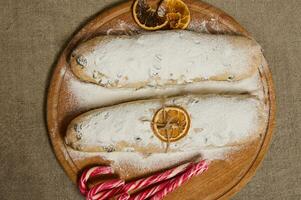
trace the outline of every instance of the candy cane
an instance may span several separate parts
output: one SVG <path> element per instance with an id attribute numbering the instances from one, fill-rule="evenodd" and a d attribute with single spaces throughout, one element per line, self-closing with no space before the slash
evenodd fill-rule
<path id="1" fill-rule="evenodd" d="M 124 193 L 118 197 L 117 200 L 128 200 L 130 197 L 131 196 L 127 193 Z"/>
<path id="2" fill-rule="evenodd" d="M 182 165 L 172 169 L 166 171 L 159 174 L 153 175 L 149 177 L 134 181 L 125 185 L 124 188 L 125 191 L 133 191 L 139 189 L 141 189 L 145 187 L 171 178 L 186 170 L 189 166 L 193 165 L 193 163 L 189 163 Z"/>
<path id="3" fill-rule="evenodd" d="M 90 180 L 88 179 L 99 175 L 108 174 L 113 174 L 114 172 L 114 171 L 111 167 L 107 166 L 103 166 L 99 167 L 94 167 L 83 172 L 83 173 L 79 181 L 79 188 L 80 192 L 84 195 L 88 195 L 87 194 L 89 191 L 87 187 L 87 181 Z"/>
<path id="4" fill-rule="evenodd" d="M 152 196 L 161 190 L 168 186 L 168 181 L 166 181 L 162 183 L 151 188 L 144 191 L 133 196 L 130 196 L 129 200 L 143 200 L 148 198 Z"/>
<path id="5" fill-rule="evenodd" d="M 162 181 L 165 180 L 169 179 L 184 171 L 190 166 L 194 163 L 188 163 L 177 167 L 173 169 L 168 170 L 159 174 L 153 175 L 149 177 L 128 183 L 123 186 L 123 188 L 116 188 L 108 192 L 103 192 L 98 194 L 96 197 L 100 197 L 99 198 L 98 200 L 101 200 L 115 196 L 116 194 L 125 193 L 130 193 L 143 188 Z M 89 198 L 91 199 L 95 198 L 95 195 L 98 193 L 89 193 Z"/>
<path id="6" fill-rule="evenodd" d="M 207 170 L 208 166 L 204 160 L 198 163 L 191 162 L 152 176 L 135 181 L 126 184 L 123 180 L 116 179 L 101 183 L 93 187 L 89 191 L 86 184 L 89 179 L 96 176 L 104 174 L 113 174 L 114 170 L 110 167 L 95 167 L 85 171 L 82 175 L 79 182 L 79 188 L 82 194 L 84 194 L 87 198 L 87 200 L 103 200 L 108 199 L 114 197 L 118 200 L 143 200 L 150 197 L 155 200 L 160 200 L 170 192 L 181 186 L 184 182 L 188 181 L 192 176 L 198 175 Z M 160 183 L 133 196 L 129 195 L 138 190 L 140 190 L 152 185 L 157 184 L 155 183 Z"/>
<path id="7" fill-rule="evenodd" d="M 190 170 L 189 170 L 183 174 L 169 181 L 168 182 L 167 186 L 166 186 L 160 191 L 151 198 L 151 200 L 160 200 L 164 198 L 167 194 L 172 192 L 179 187 L 189 180 L 191 178 L 194 176 L 196 176 L 204 172 L 208 169 L 208 166 L 205 161 L 203 161 L 199 163 Z"/>
<path id="8" fill-rule="evenodd" d="M 124 185 L 126 183 L 122 180 L 116 179 L 115 180 L 111 180 L 97 185 L 95 186 L 91 189 L 90 190 L 87 195 L 87 199 L 90 200 L 97 200 L 101 197 L 97 197 L 100 195 L 94 195 L 102 191 L 108 190 L 109 189 L 118 188 Z"/>
<path id="9" fill-rule="evenodd" d="M 155 186 L 135 195 L 134 196 L 129 198 L 129 200 L 141 200 L 146 199 L 153 196 L 154 194 L 154 199 L 158 200 L 163 198 L 168 193 L 173 191 L 180 186 L 185 182 L 191 178 L 192 176 L 197 175 L 207 170 L 208 167 L 205 161 L 201 161 L 201 162 L 192 166 L 183 173 L 169 180 L 164 181 L 158 185 Z"/>

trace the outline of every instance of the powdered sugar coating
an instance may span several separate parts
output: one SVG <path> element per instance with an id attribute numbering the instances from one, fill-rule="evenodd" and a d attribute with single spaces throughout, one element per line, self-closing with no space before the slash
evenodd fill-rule
<path id="1" fill-rule="evenodd" d="M 67 71 L 66 76 L 68 80 L 68 87 L 75 99 L 78 105 L 77 105 L 79 109 L 89 109 L 96 108 L 133 100 L 137 99 L 152 98 L 161 97 L 165 97 L 177 95 L 181 93 L 214 94 L 224 93 L 229 94 L 238 94 L 246 92 L 258 96 L 262 96 L 262 87 L 259 75 L 256 73 L 252 76 L 246 79 L 239 81 L 230 82 L 216 81 L 206 81 L 190 85 L 174 85 L 169 87 L 161 88 L 145 88 L 137 90 L 129 88 L 115 89 L 109 89 L 93 84 L 86 83 L 79 80 L 72 75 L 70 71 Z"/>
<path id="2" fill-rule="evenodd" d="M 246 77 L 253 75 L 261 61 L 260 57 L 261 47 L 254 41 L 247 38 L 236 36 L 226 36 L 224 35 L 216 36 L 188 31 L 158 31 L 150 33 L 131 36 L 104 36 L 93 39 L 83 44 L 74 51 L 72 55 L 77 59 L 76 62 L 71 62 L 72 68 L 79 77 L 106 87 L 111 87 L 115 88 L 124 87 L 156 87 L 160 86 L 189 84 L 206 80 L 216 80 L 229 81 L 240 80 Z"/>
<path id="3" fill-rule="evenodd" d="M 251 76 L 245 79 L 238 81 L 225 81 L 221 82 L 217 81 L 206 81 L 190 85 L 173 85 L 172 87 L 158 88 L 149 87 L 138 90 L 124 88 L 111 90 L 92 84 L 81 82 L 70 74 L 68 69 L 66 75 L 69 81 L 68 83 L 68 87 L 76 101 L 79 109 L 84 110 L 105 106 L 135 99 L 148 98 L 162 96 L 169 96 L 181 93 L 216 94 L 221 93 L 237 94 L 246 92 L 257 96 L 261 102 L 263 98 L 261 80 L 258 73 L 255 73 Z M 156 153 L 149 155 L 147 155 L 135 152 L 115 152 L 111 153 L 103 152 L 84 152 L 78 151 L 68 148 L 68 151 L 74 161 L 96 156 L 110 160 L 113 167 L 123 175 L 127 175 L 128 171 L 125 170 L 129 167 L 138 171 L 136 172 L 142 175 L 144 171 L 150 172 L 160 170 L 171 166 L 189 159 L 194 155 L 201 154 L 204 159 L 212 160 L 227 159 L 227 156 L 232 152 L 240 149 L 241 143 L 240 145 L 216 147 L 205 147 L 195 152 L 193 151 L 171 153 Z M 257 137 L 259 133 L 253 136 Z"/>
<path id="4" fill-rule="evenodd" d="M 131 152 L 152 153 L 163 153 L 166 148 L 166 143 L 162 141 L 155 136 L 151 127 L 151 123 L 154 113 L 164 105 L 174 105 L 182 107 L 189 113 L 191 120 L 190 129 L 187 136 L 170 144 L 169 151 L 176 152 L 196 151 L 205 147 L 219 147 L 241 143 L 251 137 L 256 137 L 261 131 L 266 117 L 264 113 L 264 109 L 260 102 L 254 98 L 249 97 L 217 96 L 185 96 L 163 100 L 152 100 L 120 104 L 115 106 L 92 111 L 79 118 L 74 120 L 69 127 L 66 138 L 66 142 L 74 148 L 83 151 Z"/>

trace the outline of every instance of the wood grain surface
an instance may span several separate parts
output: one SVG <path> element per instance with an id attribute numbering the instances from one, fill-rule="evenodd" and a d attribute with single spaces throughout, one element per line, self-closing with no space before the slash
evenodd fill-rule
<path id="1" fill-rule="evenodd" d="M 72 39 L 65 49 L 61 54 L 52 78 L 48 96 L 47 117 L 49 133 L 56 155 L 58 159 L 70 178 L 75 183 L 82 170 L 91 165 L 98 165 L 109 164 L 99 157 L 94 157 L 87 159 L 82 159 L 74 158 L 67 147 L 64 142 L 64 137 L 67 126 L 72 119 L 81 113 L 86 112 L 87 108 L 78 107 L 77 103 L 73 98 L 72 91 L 68 86 L 68 82 L 70 71 L 69 66 L 67 61 L 72 50 L 78 43 L 100 34 L 107 34 L 108 30 L 112 31 L 130 34 L 141 31 L 132 18 L 131 11 L 132 1 L 129 1 L 106 10 L 98 15 L 78 32 Z M 272 134 L 272 130 L 274 125 L 275 109 L 275 98 L 271 74 L 267 65 L 265 65 L 262 72 L 262 80 L 267 83 L 267 96 L 270 112 L 268 126 L 265 134 L 264 132 L 261 138 L 253 142 L 249 142 L 244 148 L 235 153 L 231 154 L 231 158 L 226 161 L 215 161 L 210 164 L 210 168 L 204 175 L 196 177 L 172 194 L 168 195 L 166 199 L 226 199 L 241 189 L 250 179 L 254 174 L 258 166 L 262 160 L 267 150 Z M 188 29 L 196 31 L 200 31 L 202 22 L 206 22 L 206 30 L 213 34 L 232 34 L 243 35 L 247 37 L 251 37 L 249 33 L 231 17 L 222 11 L 208 4 L 199 1 L 187 0 L 186 2 L 191 12 L 192 20 Z M 130 30 L 119 30 L 120 23 L 130 25 Z"/>

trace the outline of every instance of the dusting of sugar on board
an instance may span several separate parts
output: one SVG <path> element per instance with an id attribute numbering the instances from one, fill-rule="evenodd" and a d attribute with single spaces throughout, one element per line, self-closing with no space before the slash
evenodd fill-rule
<path id="1" fill-rule="evenodd" d="M 240 94 L 238 93 L 248 92 L 251 94 L 257 94 L 262 92 L 262 87 L 258 72 L 251 77 L 240 81 L 230 82 L 211 81 L 198 83 L 197 84 L 181 86 L 175 85 L 171 87 L 161 88 L 146 88 L 138 90 L 130 89 L 115 89 L 113 90 L 100 87 L 94 84 L 83 82 L 74 77 L 68 69 L 65 76 L 67 81 L 67 85 L 70 91 L 74 97 L 78 105 L 77 105 L 80 110 L 84 109 L 88 109 L 111 105 L 122 102 L 138 99 L 173 96 L 182 93 L 196 93 L 200 94 L 221 93 L 233 93 Z"/>
<path id="2" fill-rule="evenodd" d="M 205 33 L 209 33 L 209 29 L 208 31 L 207 26 L 208 21 L 206 20 L 196 20 L 192 22 L 191 22 L 188 27 L 188 29 L 198 32 Z"/>
<path id="3" fill-rule="evenodd" d="M 122 20 L 118 20 L 118 23 L 112 27 L 110 28 L 106 31 L 106 35 L 115 35 L 120 33 L 128 35 L 133 35 L 141 32 L 141 31 L 138 27 L 133 25 L 132 23 L 128 23 L 128 22 Z"/>
<path id="4" fill-rule="evenodd" d="M 229 30 L 229 27 L 227 27 L 221 23 L 219 20 L 221 19 L 218 17 L 211 17 L 207 19 L 195 20 L 193 21 L 189 24 L 188 29 L 196 32 L 203 33 L 214 33 L 214 34 L 218 33 L 223 34 L 227 33 L 231 35 L 232 34 L 230 33 L 235 34 Z"/>
<path id="5" fill-rule="evenodd" d="M 125 22 L 126 21 L 120 20 L 119 20 L 118 24 L 120 29 L 123 30 L 127 30 L 136 31 L 137 30 L 137 26 L 134 26 L 133 24 Z"/>
<path id="6" fill-rule="evenodd" d="M 227 160 L 229 155 L 230 155 L 239 149 L 239 147 L 233 146 L 234 147 L 209 148 L 197 151 L 191 152 L 165 153 L 158 153 L 152 154 L 148 156 L 138 153 L 121 153 L 123 152 L 115 153 L 91 152 L 86 152 L 76 151 L 68 147 L 69 154 L 75 162 L 94 157 L 98 157 L 110 161 L 110 164 L 116 173 L 120 175 L 123 178 L 127 179 L 128 175 L 130 177 L 134 176 L 138 177 L 144 175 L 146 171 L 147 173 L 151 173 L 163 170 L 192 160 L 199 159 L 205 159 L 209 163 L 215 160 Z M 131 174 L 126 170 L 132 169 Z"/>
<path id="7" fill-rule="evenodd" d="M 244 80 L 232 82 L 224 82 L 212 81 L 204 82 L 193 85 L 187 85 L 183 86 L 175 85 L 171 87 L 161 88 L 149 88 L 136 90 L 122 88 L 124 89 L 111 90 L 92 84 L 82 82 L 73 76 L 69 70 L 67 70 L 68 82 L 68 90 L 70 91 L 77 102 L 79 108 L 90 109 L 109 105 L 136 99 L 151 98 L 161 96 L 165 97 L 187 92 L 203 94 L 226 93 L 238 93 L 247 92 L 255 95 L 262 94 L 262 87 L 260 78 L 258 73 Z M 212 160 L 226 160 L 230 153 L 240 148 L 240 146 L 227 146 L 223 147 L 205 147 L 198 151 L 170 153 L 165 154 L 159 153 L 155 153 L 150 156 L 146 156 L 140 153 L 126 152 L 105 153 L 103 152 L 81 152 L 68 148 L 68 151 L 73 160 L 83 160 L 81 159 L 97 156 L 106 159 L 112 162 L 112 166 L 118 171 L 122 170 L 123 166 L 132 164 L 135 169 L 142 174 L 146 169 L 155 171 L 169 167 L 187 159 L 192 156 L 197 154 L 201 154 L 203 159 Z M 135 31 L 135 27 L 127 27 L 126 22 L 121 22 L 119 27 L 116 29 L 129 29 L 129 36 Z M 209 32 L 206 25 L 209 23 L 204 21 L 197 25 L 204 28 L 201 32 Z M 116 28 L 109 30 L 109 34 L 113 33 Z M 259 99 L 261 100 L 261 95 Z"/>
<path id="8" fill-rule="evenodd" d="M 209 93 L 217 93 L 222 91 L 226 93 L 238 93 L 247 91 L 251 94 L 262 94 L 262 87 L 259 75 L 258 73 L 248 79 L 236 82 L 230 82 L 222 83 L 213 81 L 200 83 L 201 84 L 187 86 L 183 87 L 175 86 L 171 88 L 157 89 L 151 89 L 133 90 L 129 89 L 115 90 L 109 90 L 90 83 L 81 82 L 73 76 L 68 69 L 66 75 L 68 79 L 68 87 L 78 104 L 77 106 L 81 109 L 87 109 L 96 108 L 109 105 L 120 102 L 123 102 L 132 99 L 141 99 L 146 97 L 149 98 L 159 96 L 171 96 L 179 93 L 179 91 L 201 93 L 206 90 L 205 94 Z M 153 170 L 154 173 L 157 170 L 164 169 L 165 166 L 176 165 L 181 162 L 184 158 L 180 157 L 181 153 L 179 153 L 173 161 L 169 161 L 169 153 L 166 157 L 161 167 L 157 165 L 155 153 L 152 157 L 154 161 L 150 161 L 150 158 L 146 161 L 144 156 L 140 154 L 136 154 L 136 156 L 131 156 L 135 161 L 130 161 L 136 164 L 133 169 L 137 170 L 137 176 L 143 175 L 144 171 L 148 171 Z M 111 161 L 114 168 L 122 174 L 127 174 L 120 171 L 122 168 L 122 164 L 128 162 L 127 157 L 123 154 L 135 154 L 133 153 L 124 153 L 120 152 L 119 156 L 115 154 L 114 156 L 109 153 L 103 153 L 95 152 L 97 153 L 75 151 L 69 147 L 68 152 L 74 152 L 70 154 L 73 160 L 80 160 L 86 157 L 86 158 L 97 156 Z M 226 160 L 227 158 L 236 148 L 238 149 L 241 147 L 235 147 L 211 148 L 207 147 L 199 151 L 203 158 L 209 161 L 214 160 Z M 195 155 L 195 152 L 190 154 Z"/>
<path id="9" fill-rule="evenodd" d="M 62 76 L 62 78 L 65 74 L 67 69 L 65 68 L 67 67 L 62 67 L 60 71 L 60 76 Z"/>

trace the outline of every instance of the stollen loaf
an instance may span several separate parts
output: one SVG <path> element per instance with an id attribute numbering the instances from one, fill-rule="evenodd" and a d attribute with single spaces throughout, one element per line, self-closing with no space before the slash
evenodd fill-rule
<path id="1" fill-rule="evenodd" d="M 183 30 L 179 31 L 159 31 L 140 34 L 132 36 L 123 35 L 119 36 L 106 35 L 96 37 L 81 44 L 72 51 L 70 58 L 70 66 L 72 71 L 80 80 L 96 84 L 106 88 L 134 88 L 175 86 L 198 83 L 205 81 L 223 81 L 225 82 L 242 80 L 250 77 L 256 73 L 258 67 L 262 62 L 262 56 L 261 47 L 252 39 L 240 36 L 222 35 L 213 35 Z"/>
<path id="2" fill-rule="evenodd" d="M 267 115 L 264 106 L 256 97 L 248 95 L 187 95 L 185 96 L 172 97 L 165 99 L 160 99 L 142 100 L 119 104 L 90 111 L 79 116 L 72 121 L 69 125 L 65 139 L 67 144 L 75 150 L 90 152 L 135 152 L 147 154 L 152 153 L 177 152 L 184 152 L 197 151 L 209 147 L 223 147 L 231 145 L 238 145 L 255 138 L 263 131 L 266 125 Z M 165 126 L 170 132 L 171 136 L 179 133 L 174 131 L 187 131 L 184 135 L 176 140 L 169 142 L 160 136 L 164 137 L 167 132 L 156 133 L 153 123 L 157 123 L 159 129 L 163 130 Z M 165 114 L 166 120 L 160 120 L 154 121 L 154 117 L 158 111 L 169 107 L 179 108 L 174 111 L 169 109 Z M 167 127 L 167 123 L 171 124 Z"/>

